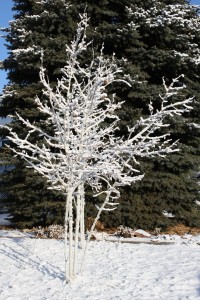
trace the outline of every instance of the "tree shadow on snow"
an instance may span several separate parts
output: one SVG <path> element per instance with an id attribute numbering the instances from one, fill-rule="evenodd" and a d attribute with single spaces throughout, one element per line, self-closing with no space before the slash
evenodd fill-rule
<path id="1" fill-rule="evenodd" d="M 12 247 L 4 244 L 4 249 L 0 250 L 0 253 L 4 254 L 15 262 L 16 262 L 16 267 L 22 269 L 32 268 L 40 272 L 44 275 L 49 275 L 47 276 L 54 278 L 59 278 L 62 282 L 65 278 L 64 274 L 60 268 L 55 266 L 49 262 L 41 259 L 36 255 L 33 252 L 33 247 L 27 245 L 25 246 L 23 242 L 23 239 L 18 239 L 17 243 L 16 240 L 12 239 L 15 244 L 16 242 L 16 247 Z"/>
<path id="2" fill-rule="evenodd" d="M 200 296 L 200 274 L 198 275 L 199 287 L 197 289 L 198 296 Z"/>

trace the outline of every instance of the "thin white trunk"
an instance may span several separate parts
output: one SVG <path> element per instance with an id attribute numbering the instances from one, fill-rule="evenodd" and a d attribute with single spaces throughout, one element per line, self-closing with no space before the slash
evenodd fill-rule
<path id="1" fill-rule="evenodd" d="M 69 272 L 68 277 L 70 281 L 74 279 L 73 268 L 73 202 L 72 187 L 69 187 L 68 192 L 68 196 L 69 209 L 68 207 L 69 215 L 69 222 L 68 220 L 69 226 Z"/>
<path id="2" fill-rule="evenodd" d="M 68 195 L 67 195 L 66 199 L 65 216 L 65 224 L 64 222 L 65 228 L 65 245 L 64 249 L 65 259 L 65 274 L 66 280 L 67 282 L 68 274 L 68 256 L 67 252 L 68 253 L 67 249 L 68 243 L 68 228 L 69 214 L 69 210 Z"/>
<path id="3" fill-rule="evenodd" d="M 81 194 L 79 192 L 79 187 L 78 190 L 77 200 L 76 207 L 76 225 L 75 229 L 74 244 L 74 255 L 73 268 L 73 272 L 74 278 L 76 275 L 77 258 L 78 250 L 79 233 L 80 226 L 81 210 Z"/>
<path id="4" fill-rule="evenodd" d="M 81 205 L 80 210 L 81 210 L 80 213 L 81 217 L 80 220 L 80 240 L 81 248 L 83 249 L 85 246 L 85 198 L 84 185 L 81 185 L 80 190 L 81 188 L 81 200 L 80 207 Z"/>
<path id="5" fill-rule="evenodd" d="M 88 244 L 92 235 L 94 231 L 94 229 L 98 220 L 99 220 L 100 216 L 106 205 L 109 202 L 110 194 L 108 191 L 105 199 L 103 203 L 99 209 L 96 217 L 91 227 L 88 237 L 87 244 Z M 87 245 L 86 246 L 87 248 Z"/>

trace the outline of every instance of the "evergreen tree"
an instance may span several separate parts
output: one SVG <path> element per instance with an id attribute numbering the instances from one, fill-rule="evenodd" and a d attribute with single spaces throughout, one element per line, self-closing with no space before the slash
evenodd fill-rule
<path id="1" fill-rule="evenodd" d="M 42 48 L 46 55 L 43 63 L 48 72 L 50 81 L 52 85 L 60 75 L 60 69 L 64 66 L 66 57 L 65 44 L 71 40 L 80 13 L 86 9 L 90 18 L 90 26 L 88 30 L 88 40 L 93 39 L 94 52 L 99 52 L 104 42 L 104 53 L 109 56 L 114 52 L 119 64 L 124 68 L 124 73 L 130 75 L 125 78 L 132 84 L 131 88 L 119 84 L 114 87 L 119 100 L 127 100 L 122 110 L 118 111 L 121 121 L 119 135 L 126 135 L 126 128 L 127 120 L 132 126 L 139 115 L 148 113 L 148 104 L 150 100 L 159 107 L 159 93 L 162 93 L 162 76 L 166 79 L 167 83 L 182 73 L 186 76 L 182 80 L 187 87 L 180 97 L 195 96 L 194 109 L 190 114 L 185 115 L 185 119 L 175 118 L 168 121 L 173 125 L 173 140 L 180 139 L 181 151 L 165 159 L 161 159 L 150 162 L 144 159 L 142 169 L 147 170 L 144 181 L 122 191 L 121 206 L 111 218 L 106 212 L 102 218 L 108 226 L 116 226 L 122 224 L 133 227 L 151 228 L 162 227 L 180 222 L 190 225 L 200 226 L 198 206 L 194 202 L 200 200 L 197 182 L 191 179 L 199 165 L 199 129 L 200 101 L 199 66 L 200 22 L 197 8 L 188 4 L 185 0 L 146 1 L 132 0 L 109 0 L 87 1 L 87 7 L 84 1 L 76 0 L 72 2 L 59 0 L 54 1 L 50 0 L 35 1 L 27 0 L 14 0 L 14 8 L 17 13 L 7 32 L 7 40 L 10 44 L 10 55 L 4 62 L 4 68 L 8 70 L 9 85 L 5 89 L 0 110 L 1 117 L 16 112 L 37 122 L 42 122 L 43 118 L 34 106 L 33 99 L 37 94 L 41 95 L 41 86 L 38 82 L 38 69 L 40 65 L 40 54 Z M 40 223 L 42 212 L 46 216 L 54 214 L 53 218 L 59 220 L 62 203 L 60 196 L 46 190 L 46 183 L 24 166 L 20 160 L 11 163 L 16 166 L 5 178 L 13 204 L 11 209 L 15 222 L 20 219 L 30 225 Z M 21 124 L 13 119 L 12 126 L 22 134 L 25 129 Z M 163 211 L 173 214 L 175 218 L 167 218 Z M 88 63 L 90 52 L 87 56 L 83 56 L 83 63 Z M 12 156 L 6 149 L 7 160 L 11 161 Z M 93 208 L 92 198 L 91 204 L 88 208 L 88 216 Z M 65 1 L 71 5 L 66 9 Z"/>
<path id="2" fill-rule="evenodd" d="M 194 110 L 189 115 L 185 116 L 185 121 L 177 117 L 168 121 L 173 125 L 173 138 L 180 140 L 181 152 L 164 160 L 157 160 L 152 164 L 149 162 L 144 162 L 145 170 L 148 164 L 149 169 L 143 182 L 133 188 L 134 194 L 132 197 L 134 204 L 129 206 L 134 210 L 131 214 L 127 214 L 127 219 L 123 223 L 139 225 L 140 223 L 143 228 L 167 227 L 166 226 L 177 222 L 199 226 L 199 212 L 195 201 L 199 199 L 198 186 L 191 178 L 195 171 L 199 166 L 199 152 L 200 138 L 198 125 L 200 113 L 199 83 L 198 76 L 200 68 L 199 62 L 200 56 L 199 46 L 200 41 L 199 37 L 200 21 L 197 9 L 181 2 L 175 1 L 165 1 L 165 3 L 156 1 L 147 2 L 143 5 L 134 5 L 129 9 L 130 25 L 131 30 L 137 31 L 139 35 L 144 43 L 144 47 L 140 48 L 138 53 L 134 52 L 132 60 L 137 61 L 141 69 L 148 74 L 148 87 L 154 92 L 159 89 L 161 76 L 164 76 L 167 81 L 181 73 L 185 74 L 183 82 L 187 87 L 185 95 L 195 95 Z M 167 214 L 162 213 L 166 211 L 172 213 L 174 218 L 167 219 Z M 155 97 L 153 101 L 158 101 Z M 135 222 L 133 219 L 136 214 Z"/>

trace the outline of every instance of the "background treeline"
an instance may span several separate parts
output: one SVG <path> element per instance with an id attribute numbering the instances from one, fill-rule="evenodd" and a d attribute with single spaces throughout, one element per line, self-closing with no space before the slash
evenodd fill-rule
<path id="1" fill-rule="evenodd" d="M 148 105 L 151 100 L 155 106 L 159 107 L 160 102 L 159 95 L 163 93 L 162 76 L 169 83 L 180 74 L 184 74 L 179 84 L 187 86 L 177 97 L 183 98 L 194 96 L 194 109 L 182 118 L 178 117 L 167 120 L 172 125 L 172 140 L 180 140 L 180 152 L 164 158 L 141 161 L 141 172 L 145 173 L 145 177 L 142 181 L 122 190 L 119 208 L 111 214 L 105 212 L 100 219 L 108 226 L 117 226 L 121 224 L 132 227 L 139 227 L 145 229 L 163 228 L 172 224 L 181 223 L 191 226 L 200 226 L 200 215 L 198 203 L 200 198 L 198 181 L 193 179 L 194 175 L 199 171 L 200 143 L 200 83 L 199 79 L 200 69 L 200 25 L 199 12 L 196 7 L 189 5 L 188 1 L 163 1 L 117 0 L 81 1 L 45 0 L 41 1 L 27 0 L 13 0 L 13 7 L 15 14 L 9 28 L 4 31 L 10 56 L 3 62 L 3 68 L 8 71 L 9 84 L 5 87 L 2 97 L 0 109 L 0 116 L 5 117 L 9 115 L 14 115 L 10 126 L 23 137 L 26 130 L 20 122 L 15 120 L 15 112 L 35 123 L 45 124 L 45 117 L 39 113 L 33 101 L 36 95 L 42 96 L 42 87 L 39 81 L 39 74 L 41 49 L 44 53 L 43 65 L 47 69 L 49 80 L 53 87 L 61 74 L 61 69 L 66 63 L 66 46 L 73 38 L 80 13 L 87 11 L 90 18 L 90 23 L 88 29 L 88 41 L 92 40 L 94 52 L 98 53 L 104 44 L 104 54 L 111 57 L 114 53 L 119 65 L 123 68 L 127 80 L 131 83 L 132 87 L 121 84 L 117 84 L 111 87 L 109 93 L 116 93 L 118 100 L 125 101 L 123 109 L 118 112 L 121 120 L 119 135 L 126 135 L 126 124 L 133 124 L 138 117 L 148 114 Z M 64 209 L 64 199 L 59 193 L 48 190 L 46 182 L 38 175 L 26 167 L 24 162 L 13 156 L 10 150 L 3 146 L 1 150 L 1 164 L 7 166 L 6 172 L 2 173 L 0 190 L 8 195 L 1 204 L 6 206 L 13 217 L 13 222 L 19 226 L 47 225 L 54 223 L 63 223 Z M 93 216 L 96 210 L 93 204 L 92 192 L 88 190 L 87 196 L 89 201 L 87 208 L 87 217 Z M 92 53 L 88 53 L 82 57 L 82 64 L 89 63 Z M 174 218 L 169 218 L 162 212 L 170 213 Z M 6 131 L 1 129 L 1 136 L 6 136 Z"/>

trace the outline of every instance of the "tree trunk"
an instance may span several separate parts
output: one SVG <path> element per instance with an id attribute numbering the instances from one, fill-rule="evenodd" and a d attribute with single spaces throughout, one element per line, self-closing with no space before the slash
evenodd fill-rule
<path id="1" fill-rule="evenodd" d="M 79 193 L 79 189 L 78 187 L 78 192 L 76 206 L 76 225 L 75 229 L 74 244 L 74 255 L 73 268 L 73 272 L 74 278 L 76 275 L 76 271 L 77 259 L 78 249 L 79 233 L 80 226 L 81 212 L 81 194 Z"/>
<path id="2" fill-rule="evenodd" d="M 72 187 L 69 186 L 67 193 L 66 205 L 65 220 L 65 263 L 66 281 L 70 280 L 69 281 L 73 280 L 74 276 L 73 271 L 73 200 L 72 202 L 73 194 L 72 190 L 73 191 Z M 67 245 L 68 233 L 69 235 L 69 241 L 68 245 L 69 253 L 69 259 L 67 259 Z"/>
<path id="3" fill-rule="evenodd" d="M 65 229 L 65 245 L 64 249 L 65 259 L 65 272 L 66 280 L 67 282 L 68 274 L 68 263 L 67 265 L 68 257 L 67 251 L 68 241 L 67 243 L 68 239 L 68 224 L 69 218 L 68 220 L 69 214 L 68 208 L 69 206 L 68 200 L 68 196 L 67 194 L 66 200 L 65 215 L 65 221 L 64 225 Z"/>
<path id="4" fill-rule="evenodd" d="M 84 214 L 85 210 L 85 195 L 84 186 L 83 183 L 80 187 L 81 200 L 80 205 L 80 240 L 81 248 L 84 249 L 85 245 L 85 212 Z"/>

